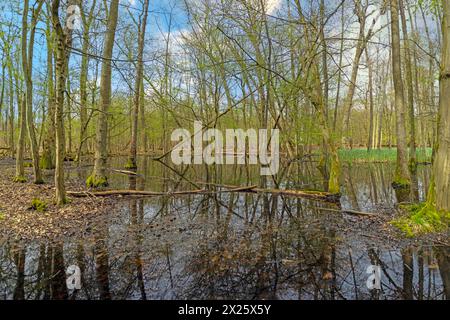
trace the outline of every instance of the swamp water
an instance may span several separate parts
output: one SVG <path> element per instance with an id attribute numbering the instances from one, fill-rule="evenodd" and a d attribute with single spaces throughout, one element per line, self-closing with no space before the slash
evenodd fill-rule
<path id="1" fill-rule="evenodd" d="M 82 238 L 68 235 L 63 243 L 18 243 L 12 240 L 0 244 L 0 299 L 110 299 L 429 299 L 450 299 L 450 248 L 439 244 L 428 245 L 394 238 L 387 227 L 372 218 L 343 214 L 335 210 L 332 205 L 315 201 L 269 194 L 235 193 L 213 193 L 169 197 L 137 198 L 118 198 L 114 210 L 87 225 Z M 197 166 L 186 168 L 177 173 L 158 162 L 145 158 L 139 158 L 137 178 L 110 171 L 110 188 L 161 191 L 165 192 L 203 188 L 217 189 L 212 184 L 243 186 L 261 183 L 258 168 L 241 166 Z M 397 200 L 391 184 L 394 167 L 389 164 L 360 164 L 343 167 L 341 208 L 393 216 Z M 323 181 L 317 171 L 315 163 L 303 162 L 281 167 L 279 189 L 323 189 Z M 66 290 L 66 269 L 74 264 L 81 269 L 81 289 L 75 293 Z M 423 200 L 429 183 L 430 167 L 418 166 L 418 195 Z M 381 289 L 369 290 L 367 268 L 372 265 L 381 266 Z M 66 174 L 69 180 L 84 180 L 92 168 L 86 167 L 79 169 L 71 166 Z M 111 168 L 123 168 L 126 158 L 114 158 L 111 164 Z M 275 187 L 269 176 L 266 182 L 268 187 Z"/>

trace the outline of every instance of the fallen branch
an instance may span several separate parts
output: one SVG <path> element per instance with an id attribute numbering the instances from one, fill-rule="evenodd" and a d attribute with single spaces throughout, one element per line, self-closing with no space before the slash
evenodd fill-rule
<path id="1" fill-rule="evenodd" d="M 267 193 L 270 194 L 304 198 L 334 203 L 339 203 L 340 199 L 340 194 L 334 194 L 327 192 L 318 191 L 300 190 L 273 189 L 266 189 L 254 187 L 247 191 L 245 189 L 241 191 L 244 192 Z M 200 182 L 196 182 L 196 184 L 203 185 L 208 185 L 217 187 L 221 188 L 234 189 L 238 188 L 237 186 L 208 183 Z"/>
<path id="2" fill-rule="evenodd" d="M 321 207 L 319 207 L 315 208 L 324 211 L 328 211 L 342 213 L 353 215 L 366 216 L 376 216 L 379 214 L 374 213 L 358 211 L 354 210 L 346 209 L 337 209 Z"/>
<path id="3" fill-rule="evenodd" d="M 126 170 L 112 169 L 110 170 L 117 173 L 125 174 L 126 175 L 130 175 L 139 176 L 141 175 L 137 173 L 132 171 Z"/>
<path id="4" fill-rule="evenodd" d="M 225 190 L 217 192 L 213 192 L 209 190 L 204 189 L 190 190 L 184 191 L 162 192 L 158 192 L 139 190 L 116 190 L 94 191 L 68 191 L 67 194 L 74 197 L 96 197 L 119 196 L 142 196 L 146 197 L 159 196 L 174 196 L 181 195 L 200 194 L 221 193 L 242 192 L 246 192 L 250 191 L 257 186 L 247 186 L 233 189 Z"/>
<path id="5" fill-rule="evenodd" d="M 334 194 L 326 192 L 316 191 L 291 190 L 275 189 L 260 189 L 258 188 L 253 191 L 260 193 L 268 193 L 278 195 L 283 195 L 287 196 L 305 198 L 309 199 L 322 201 L 334 203 L 339 203 L 340 199 L 340 194 Z"/>
<path id="6" fill-rule="evenodd" d="M 154 196 L 175 195 L 194 194 L 203 192 L 205 190 L 198 190 L 180 191 L 164 193 L 164 192 L 143 191 L 137 190 L 108 190 L 104 191 L 80 191 L 82 192 L 74 191 L 68 191 L 67 194 L 74 197 L 97 197 L 120 196 Z"/>
<path id="7" fill-rule="evenodd" d="M 304 198 L 321 201 L 332 203 L 339 203 L 340 195 L 326 192 L 316 191 L 289 190 L 275 189 L 267 189 L 259 188 L 255 185 L 242 187 L 226 185 L 219 185 L 204 183 L 203 184 L 227 189 L 228 190 L 213 191 L 205 189 L 200 189 L 183 191 L 165 192 L 160 192 L 136 190 L 117 190 L 95 191 L 68 191 L 67 194 L 76 197 L 89 197 L 87 196 L 95 197 L 118 196 L 142 196 L 147 197 L 158 196 L 171 196 L 195 194 L 203 194 L 224 193 L 241 192 L 264 193 L 276 195 L 282 195 L 294 197 Z"/>

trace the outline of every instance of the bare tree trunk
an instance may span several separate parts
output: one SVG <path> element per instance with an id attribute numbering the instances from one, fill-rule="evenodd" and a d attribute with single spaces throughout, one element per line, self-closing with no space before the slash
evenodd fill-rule
<path id="1" fill-rule="evenodd" d="M 107 146 L 108 124 L 108 112 L 111 100 L 111 62 L 118 16 L 118 10 L 119 0 L 111 0 L 109 12 L 109 16 L 103 51 L 103 55 L 100 90 L 100 111 L 98 115 L 98 119 L 96 137 L 95 156 L 95 160 L 93 172 L 86 182 L 88 186 L 93 187 L 108 186 L 106 171 L 108 151 Z"/>
<path id="2" fill-rule="evenodd" d="M 22 43 L 21 41 L 22 49 L 22 66 L 25 79 L 26 91 L 26 118 L 33 163 L 34 177 L 34 183 L 39 184 L 43 183 L 39 162 L 39 147 L 37 144 L 33 118 L 33 87 L 32 76 L 34 44 L 35 33 L 39 15 L 44 1 L 42 0 L 38 1 L 38 7 L 32 10 L 32 15 L 30 35 L 30 38 L 28 42 L 28 21 L 29 1 L 25 0 L 22 19 Z"/>
<path id="3" fill-rule="evenodd" d="M 368 68 L 368 80 L 369 102 L 369 129 L 367 150 L 369 151 L 372 150 L 374 142 L 374 108 L 373 87 L 373 69 L 372 62 L 370 59 L 367 47 L 365 49 L 366 61 Z"/>
<path id="4" fill-rule="evenodd" d="M 56 97 L 55 120 L 56 142 L 56 166 L 55 175 L 56 197 L 56 201 L 58 205 L 63 205 L 66 201 L 66 194 L 64 182 L 64 169 L 65 147 L 64 120 L 64 96 L 66 91 L 68 67 L 68 63 L 70 51 L 66 49 L 71 46 L 72 40 L 72 30 L 67 27 L 65 31 L 62 27 L 59 16 L 59 12 L 60 0 L 53 0 L 51 10 L 53 27 L 55 31 L 56 41 Z M 70 0 L 69 5 L 73 4 L 74 0 Z"/>
<path id="5" fill-rule="evenodd" d="M 344 43 L 345 21 L 344 15 L 345 9 L 345 2 L 342 3 L 341 20 L 341 36 L 339 54 L 339 63 L 338 67 L 339 67 L 337 83 L 336 98 L 334 109 L 333 127 L 333 131 L 336 132 L 337 121 L 338 113 L 338 109 L 340 97 L 341 84 L 342 80 L 342 70 L 341 70 L 343 62 L 344 48 Z"/>
<path id="6" fill-rule="evenodd" d="M 141 94 L 139 111 L 140 113 L 140 126 L 141 134 L 140 132 L 141 138 L 141 147 L 143 152 L 147 154 L 148 144 L 148 140 L 146 131 L 145 110 L 145 98 L 144 85 L 143 78 L 141 83 L 140 90 L 140 96 Z"/>
<path id="7" fill-rule="evenodd" d="M 413 79 L 412 75 L 411 54 L 410 44 L 409 39 L 407 25 L 406 21 L 405 10 L 403 6 L 403 0 L 399 0 L 400 13 L 402 25 L 405 54 L 406 85 L 407 90 L 409 118 L 410 122 L 410 143 L 409 164 L 409 168 L 412 174 L 415 174 L 417 170 L 416 147 L 416 138 L 415 119 L 414 102 Z"/>
<path id="8" fill-rule="evenodd" d="M 424 143 L 425 132 L 423 118 L 422 120 L 423 104 L 420 97 L 419 78 L 420 69 L 419 68 L 417 46 L 413 46 L 412 54 L 412 58 L 414 69 L 414 76 L 413 74 L 414 82 L 414 91 L 413 96 L 416 103 L 417 111 L 418 115 L 417 117 L 418 131 L 417 137 L 419 141 L 417 141 L 417 145 L 424 147 L 426 147 L 426 143 Z M 410 6 L 408 9 L 408 14 L 410 22 L 410 26 L 414 39 L 414 41 L 418 41 L 417 28 L 416 13 L 412 14 Z"/>
<path id="9" fill-rule="evenodd" d="M 89 40 L 89 34 L 92 23 L 94 16 L 94 12 L 96 4 L 96 0 L 94 0 L 92 4 L 87 17 L 86 16 L 83 6 L 80 7 L 81 16 L 83 23 L 82 48 L 82 52 L 80 76 L 80 138 L 79 136 L 80 144 L 78 150 L 77 158 L 77 162 L 80 163 L 81 157 L 87 153 L 86 133 L 88 124 L 87 107 L 87 85 L 88 77 L 89 57 L 88 53 L 90 41 Z"/>
<path id="10" fill-rule="evenodd" d="M 443 1 L 443 16 L 442 27 L 443 33 L 440 78 L 440 93 L 437 136 L 438 140 L 436 154 L 435 152 L 434 167 L 435 195 L 436 209 L 446 212 L 450 212 L 450 129 L 450 110 L 449 106 L 450 102 L 450 1 Z"/>
<path id="11" fill-rule="evenodd" d="M 361 1 L 355 1 L 355 12 L 357 13 L 360 25 L 360 28 L 356 48 L 356 50 L 352 65 L 352 70 L 349 87 L 347 93 L 346 97 L 344 101 L 343 109 L 344 113 L 344 120 L 343 137 L 344 143 L 351 146 L 352 144 L 350 130 L 350 122 L 351 112 L 353 104 L 353 100 L 356 88 L 356 84 L 358 73 L 360 61 L 361 57 L 368 42 L 373 35 L 373 29 L 376 23 L 376 19 L 373 19 L 366 36 L 366 18 L 367 20 L 366 12 L 368 8 L 368 4 L 361 6 Z"/>
<path id="12" fill-rule="evenodd" d="M 132 112 L 131 133 L 130 152 L 128 162 L 126 167 L 132 169 L 137 169 L 137 147 L 138 125 L 138 117 L 140 105 L 141 95 L 141 86 L 143 78 L 143 55 L 145 43 L 145 38 L 147 19 L 148 14 L 149 0 L 145 0 L 144 5 L 143 17 L 138 27 L 139 31 L 138 40 L 138 54 L 135 84 L 134 103 Z"/>
<path id="13" fill-rule="evenodd" d="M 15 153 L 14 136 L 14 120 L 15 116 L 14 107 L 14 77 L 12 65 L 12 59 L 10 49 L 8 49 L 7 56 L 8 62 L 7 64 L 8 68 L 9 90 L 9 120 L 8 118 L 9 124 L 9 143 L 10 153 L 11 157 L 13 157 Z"/>
<path id="14" fill-rule="evenodd" d="M 389 72 L 389 68 L 388 66 L 391 58 L 391 54 L 389 54 L 389 56 L 387 64 L 383 69 L 384 75 L 383 73 L 384 78 L 385 79 L 380 82 L 382 83 L 381 88 L 381 96 L 382 94 L 381 100 L 382 100 L 379 112 L 379 116 L 378 137 L 378 141 L 377 148 L 380 149 L 383 147 L 383 117 L 387 110 L 388 99 L 386 91 L 387 87 L 387 83 L 389 78 L 388 74 Z M 388 121 L 388 128 L 390 128 L 390 124 Z"/>
<path id="15" fill-rule="evenodd" d="M 68 99 L 67 100 L 67 113 L 66 111 L 68 125 L 67 130 L 68 131 L 67 144 L 66 154 L 70 156 L 72 151 L 72 103 L 71 98 L 70 98 Z M 71 97 L 71 85 L 69 77 L 67 77 L 66 80 L 66 89 L 68 96 Z"/>
<path id="16" fill-rule="evenodd" d="M 391 21 L 392 51 L 393 77 L 395 96 L 396 126 L 397 134 L 397 158 L 396 171 L 394 179 L 394 186 L 408 187 L 410 184 L 410 180 L 407 157 L 406 127 L 405 126 L 405 103 L 402 78 L 401 64 L 400 41 L 399 18 L 399 9 L 398 0 L 391 0 Z"/>
<path id="17" fill-rule="evenodd" d="M 16 157 L 16 171 L 14 181 L 17 182 L 26 182 L 24 171 L 24 154 L 25 144 L 26 122 L 26 104 L 24 95 L 20 96 L 20 93 L 18 93 L 17 98 L 19 110 L 19 135 L 17 152 Z M 18 82 L 16 77 L 16 86 Z M 17 86 L 17 91 L 19 92 L 19 88 Z"/>
<path id="18" fill-rule="evenodd" d="M 428 41 L 428 49 L 431 54 L 429 56 L 428 79 L 429 83 L 428 100 L 429 109 L 432 113 L 435 109 L 435 95 L 434 64 L 435 66 L 433 52 L 434 54 L 434 44 L 432 39 L 430 33 L 425 13 L 421 4 L 419 2 L 419 6 L 423 20 L 426 37 Z M 425 135 L 427 136 L 428 144 L 431 148 L 436 141 L 433 139 L 429 139 L 429 135 L 430 133 L 428 129 Z M 428 127 L 434 128 L 434 116 L 432 123 L 428 123 Z M 431 135 L 434 136 L 434 130 L 433 128 Z M 439 31 L 438 34 L 439 36 Z"/>
<path id="19" fill-rule="evenodd" d="M 6 132 L 6 126 L 5 126 L 2 128 L 1 126 L 3 125 L 2 112 L 3 107 L 4 103 L 5 92 L 6 74 L 5 72 L 6 66 L 5 52 L 3 52 L 2 55 L 2 85 L 0 95 L 0 130 L 5 130 Z M 5 106 L 5 110 L 7 111 L 7 109 Z"/>
<path id="20" fill-rule="evenodd" d="M 9 149 L 9 153 L 11 157 L 14 157 L 15 152 L 14 139 L 14 80 L 13 63 L 13 59 L 11 53 L 12 46 L 9 42 L 10 37 L 6 37 L 8 38 L 3 39 L 4 44 L 3 67 L 3 85 L 8 84 L 8 89 L 4 88 L 8 97 L 8 105 L 5 106 L 5 127 L 6 139 Z M 6 77 L 5 72 L 8 72 L 8 80 L 6 83 Z M 2 97 L 2 102 L 4 101 Z"/>
<path id="21" fill-rule="evenodd" d="M 53 47 L 53 33 L 50 27 L 50 23 L 48 23 L 47 28 L 47 74 L 47 91 L 48 95 L 47 99 L 48 105 L 48 116 L 46 126 L 45 137 L 43 145 L 43 153 L 41 158 L 40 165 L 42 169 L 55 169 L 55 105 L 54 88 Z M 51 11 L 50 7 L 48 11 Z"/>

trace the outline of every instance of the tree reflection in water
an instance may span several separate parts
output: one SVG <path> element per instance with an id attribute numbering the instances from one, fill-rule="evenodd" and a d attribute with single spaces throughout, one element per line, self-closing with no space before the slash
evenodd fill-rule
<path id="1" fill-rule="evenodd" d="M 82 237 L 69 236 L 60 244 L 42 241 L 28 243 L 9 238 L 0 246 L 0 295 L 5 299 L 217 299 L 450 299 L 450 273 L 449 248 L 424 245 L 413 247 L 409 241 L 385 240 L 371 220 L 322 210 L 329 204 L 289 197 L 264 194 L 213 193 L 179 197 L 135 198 L 121 200 L 115 210 L 87 225 Z M 395 191 L 388 185 L 393 171 L 383 165 L 344 167 L 342 208 L 381 212 L 393 207 L 397 201 Z M 173 174 L 169 168 L 157 167 L 144 161 L 144 171 L 135 176 L 119 176 L 114 183 L 134 189 L 175 190 L 195 182 L 196 174 L 185 170 L 182 177 Z M 195 168 L 203 171 L 202 176 L 208 177 L 205 184 L 255 184 L 247 169 L 217 168 Z M 272 186 L 294 188 L 308 184 L 313 188 L 321 184 L 321 179 L 304 179 L 311 175 L 312 165 L 285 170 L 297 177 L 295 181 L 255 181 Z M 65 271 L 69 265 L 78 265 L 82 272 L 82 289 L 77 292 L 68 292 L 65 285 Z M 368 265 L 380 265 L 382 269 L 381 289 L 369 291 L 366 286 Z M 429 173 L 419 168 L 417 180 L 419 198 L 423 197 Z"/>

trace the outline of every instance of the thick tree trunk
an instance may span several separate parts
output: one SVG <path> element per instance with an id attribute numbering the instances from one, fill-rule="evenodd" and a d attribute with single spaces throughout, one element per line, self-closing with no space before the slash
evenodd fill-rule
<path id="1" fill-rule="evenodd" d="M 65 192 L 63 167 L 64 163 L 64 147 L 65 143 L 64 138 L 64 120 L 63 113 L 65 88 L 66 82 L 64 69 L 66 56 L 64 44 L 65 42 L 65 37 L 59 18 L 59 0 L 54 0 L 52 4 L 52 19 L 56 37 L 56 105 L 55 114 L 56 148 L 56 168 L 55 173 L 56 199 L 59 206 L 66 202 L 66 196 Z"/>
<path id="2" fill-rule="evenodd" d="M 53 65 L 53 37 L 51 28 L 50 27 L 50 22 L 47 27 L 47 89 L 48 95 L 47 99 L 48 107 L 48 114 L 45 133 L 45 136 L 43 144 L 43 153 L 41 158 L 40 165 L 42 169 L 55 169 L 55 106 L 54 87 L 54 83 L 53 76 L 54 78 Z"/>
<path id="3" fill-rule="evenodd" d="M 391 30 L 392 42 L 391 40 L 392 49 L 393 77 L 395 96 L 396 125 L 397 135 L 397 158 L 396 171 L 394 179 L 394 185 L 399 186 L 406 187 L 410 185 L 410 179 L 408 165 L 408 155 L 406 137 L 405 114 L 405 104 L 402 75 L 401 64 L 400 41 L 399 18 L 399 9 L 398 0 L 391 0 Z"/>
<path id="4" fill-rule="evenodd" d="M 436 207 L 437 210 L 442 210 L 446 212 L 450 212 L 450 123 L 450 1 L 443 1 L 443 15 L 442 28 L 443 32 L 441 65 L 440 82 L 440 93 L 437 136 L 438 140 L 434 164 L 435 195 Z"/>
<path id="5" fill-rule="evenodd" d="M 56 101 L 55 110 L 56 154 L 55 184 L 56 188 L 56 201 L 58 205 L 63 205 L 66 201 L 66 195 L 64 179 L 65 138 L 64 129 L 64 97 L 66 90 L 68 67 L 68 63 L 70 51 L 66 49 L 71 46 L 72 38 L 72 30 L 69 29 L 63 30 L 59 17 L 59 12 L 60 0 L 53 0 L 51 9 L 52 13 L 52 19 L 53 27 L 55 31 L 56 41 L 56 93 L 55 97 Z M 74 4 L 73 0 L 69 1 L 69 5 Z"/>
<path id="6" fill-rule="evenodd" d="M 141 95 L 141 87 L 143 76 L 143 55 L 145 42 L 145 38 L 147 19 L 148 14 L 149 0 L 145 0 L 144 5 L 143 17 L 139 24 L 138 54 L 135 84 L 134 103 L 132 113 L 132 122 L 131 133 L 130 152 L 128 162 L 126 168 L 137 168 L 137 147 L 138 125 L 138 118 L 140 105 Z"/>
<path id="7" fill-rule="evenodd" d="M 405 10 L 403 6 L 403 0 L 399 0 L 400 13 L 402 25 L 405 54 L 406 87 L 407 88 L 408 106 L 410 125 L 410 138 L 409 169 L 413 175 L 417 170 L 416 147 L 416 136 L 415 121 L 414 100 L 413 79 L 412 75 L 411 52 L 410 46 L 407 26 L 406 19 Z"/>
<path id="8" fill-rule="evenodd" d="M 108 23 L 105 42 L 104 44 L 103 55 L 100 91 L 100 111 L 98 115 L 98 119 L 96 136 L 95 157 L 94 169 L 92 174 L 87 180 L 87 186 L 94 187 L 105 186 L 108 184 L 106 171 L 108 151 L 107 146 L 108 122 L 108 112 L 111 100 L 111 62 L 118 16 L 118 10 L 119 0 L 112 0 L 110 6 Z"/>

